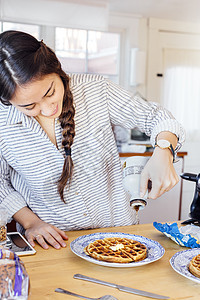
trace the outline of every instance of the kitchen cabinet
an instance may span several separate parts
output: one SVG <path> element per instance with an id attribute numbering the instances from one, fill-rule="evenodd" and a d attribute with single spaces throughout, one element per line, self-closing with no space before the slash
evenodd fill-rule
<path id="1" fill-rule="evenodd" d="M 181 219 L 182 194 L 182 180 L 180 177 L 178 184 L 169 191 L 165 193 L 160 197 L 155 200 L 151 199 L 147 199 L 147 206 L 139 211 L 139 217 L 140 223 L 152 223 L 153 221 L 162 222 L 171 222 L 176 221 Z M 187 152 L 178 152 L 178 162 L 175 163 L 174 166 L 177 173 L 179 175 L 184 172 L 184 158 L 187 154 Z M 128 157 L 133 156 L 151 156 L 153 152 L 147 152 L 143 153 L 119 153 L 120 158 L 122 162 Z"/>

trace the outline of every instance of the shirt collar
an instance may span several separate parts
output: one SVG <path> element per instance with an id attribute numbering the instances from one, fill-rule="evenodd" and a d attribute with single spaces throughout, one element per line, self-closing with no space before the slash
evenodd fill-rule
<path id="1" fill-rule="evenodd" d="M 26 116 L 25 114 L 18 110 L 15 106 L 11 105 L 12 106 L 9 106 L 7 117 L 6 124 L 22 124 L 26 127 L 29 127 L 31 123 L 31 117 Z"/>

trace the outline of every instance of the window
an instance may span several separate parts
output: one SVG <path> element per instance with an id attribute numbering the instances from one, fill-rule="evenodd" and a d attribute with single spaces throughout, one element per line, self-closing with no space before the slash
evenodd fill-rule
<path id="1" fill-rule="evenodd" d="M 55 48 L 56 54 L 60 60 L 62 64 L 64 70 L 68 73 L 90 73 L 101 74 L 115 82 L 118 83 L 119 79 L 119 59 L 120 37 L 118 33 L 91 31 L 74 29 L 58 28 L 57 26 L 55 37 L 56 43 Z"/>
<path id="2" fill-rule="evenodd" d="M 23 24 L 19 23 L 7 22 L 1 22 L 1 32 L 9 30 L 17 30 L 26 32 L 32 35 L 38 39 L 39 37 L 39 26 L 35 25 Z"/>

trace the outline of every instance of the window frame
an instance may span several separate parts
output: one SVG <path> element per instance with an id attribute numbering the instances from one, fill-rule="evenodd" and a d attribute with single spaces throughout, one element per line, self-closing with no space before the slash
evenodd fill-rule
<path id="1" fill-rule="evenodd" d="M 38 27 L 38 37 L 36 38 L 40 39 L 41 35 L 41 26 L 37 24 L 32 24 L 23 22 L 19 22 L 8 20 L 0 20 L 0 33 L 1 33 L 5 30 L 3 29 L 4 23 L 10 23 L 22 25 L 29 26 L 33 26 Z M 25 32 L 32 34 L 30 32 L 26 31 Z"/>
<path id="2" fill-rule="evenodd" d="M 110 79 L 119 84 L 120 80 L 120 75 L 121 57 L 121 42 L 122 38 L 121 36 L 121 32 L 113 30 L 105 31 L 94 30 L 88 29 L 78 29 L 86 31 L 86 43 L 85 62 L 85 71 L 83 72 L 76 72 L 79 73 L 83 73 L 90 74 L 92 73 L 88 72 L 88 49 L 88 42 L 89 32 L 94 32 L 92 31 L 106 33 L 117 34 L 119 39 L 118 43 L 117 60 L 116 71 L 116 75 L 114 74 L 101 73 L 95 72 L 95 74 L 99 74 L 105 77 Z M 57 56 L 59 55 L 56 52 L 56 28 L 61 28 L 66 29 L 77 30 L 77 28 L 73 28 L 56 26 L 55 29 L 55 44 L 54 49 Z M 94 74 L 93 72 L 92 74 Z"/>

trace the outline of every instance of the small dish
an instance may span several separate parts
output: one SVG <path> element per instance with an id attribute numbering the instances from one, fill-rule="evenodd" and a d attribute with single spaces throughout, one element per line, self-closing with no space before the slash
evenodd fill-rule
<path id="1" fill-rule="evenodd" d="M 191 249 L 183 251 L 178 252 L 174 255 L 172 257 L 170 260 L 170 263 L 172 267 L 176 272 L 185 277 L 189 279 L 198 283 L 200 283 L 200 278 L 199 278 L 195 276 L 191 273 L 190 272 L 188 268 L 189 264 L 193 257 L 199 254 L 200 254 L 200 249 L 198 248 L 194 248 L 196 249 Z"/>

